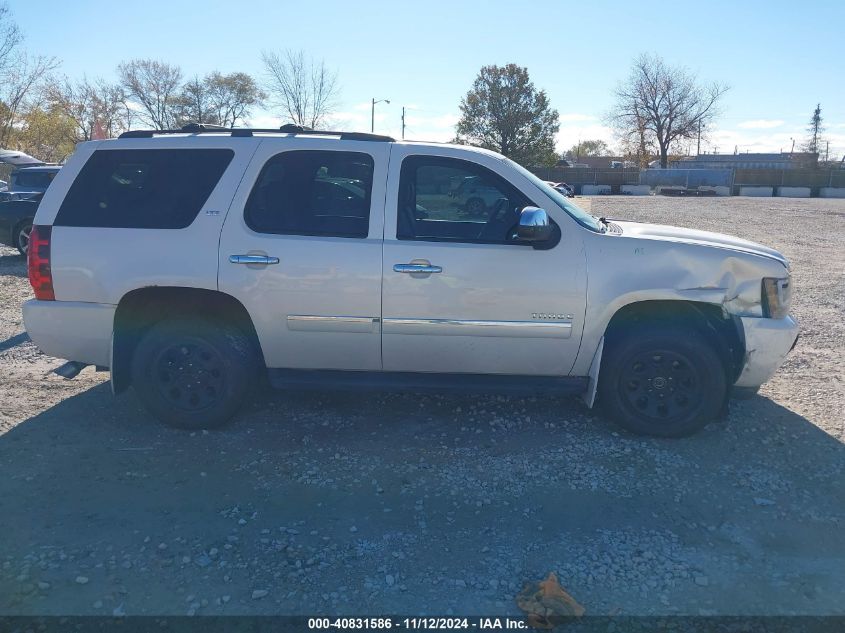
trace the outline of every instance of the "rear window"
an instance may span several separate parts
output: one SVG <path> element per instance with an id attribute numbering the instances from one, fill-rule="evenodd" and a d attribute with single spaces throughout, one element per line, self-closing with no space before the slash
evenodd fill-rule
<path id="1" fill-rule="evenodd" d="M 13 187 L 22 190 L 29 188 L 40 189 L 42 190 L 47 188 L 55 176 L 58 171 L 29 171 L 25 170 L 23 171 L 13 172 L 11 176 Z"/>
<path id="2" fill-rule="evenodd" d="M 186 149 L 182 150 L 101 150 L 94 152 L 78 175 L 63 202 L 56 217 L 55 225 L 85 227 L 171 229 L 185 228 L 193 222 L 233 157 L 234 151 L 227 149 Z"/>

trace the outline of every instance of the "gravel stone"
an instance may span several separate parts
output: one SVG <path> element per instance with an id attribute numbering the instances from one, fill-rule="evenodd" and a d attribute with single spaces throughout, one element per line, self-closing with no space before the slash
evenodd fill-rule
<path id="1" fill-rule="evenodd" d="M 728 233 L 779 248 L 792 261 L 793 310 L 802 334 L 781 370 L 750 400 L 730 400 L 726 416 L 692 437 L 670 442 L 625 434 L 576 398 L 449 394 L 326 392 L 257 393 L 232 425 L 219 431 L 182 433 L 153 422 L 132 391 L 112 398 L 105 373 L 89 368 L 69 382 L 48 373 L 64 361 L 43 355 L 24 333 L 20 305 L 32 297 L 23 258 L 0 246 L 0 480 L 3 486 L 0 610 L 4 615 L 123 614 L 128 604 L 133 614 L 270 615 L 320 612 L 340 615 L 475 613 L 522 617 L 513 599 L 527 585 L 555 572 L 562 586 L 593 615 L 789 615 L 841 615 L 845 580 L 845 545 L 840 537 L 845 513 L 841 483 L 845 474 L 845 285 L 845 200 L 606 196 L 593 199 L 593 214 Z M 639 274 L 634 265 L 618 274 Z"/>

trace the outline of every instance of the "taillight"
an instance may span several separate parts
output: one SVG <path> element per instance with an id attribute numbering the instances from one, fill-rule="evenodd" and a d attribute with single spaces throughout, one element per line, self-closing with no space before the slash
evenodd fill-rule
<path id="1" fill-rule="evenodd" d="M 29 280 L 33 288 L 36 299 L 41 300 L 55 300 L 50 260 L 51 226 L 37 225 L 32 227 L 28 249 L 28 272 Z"/>

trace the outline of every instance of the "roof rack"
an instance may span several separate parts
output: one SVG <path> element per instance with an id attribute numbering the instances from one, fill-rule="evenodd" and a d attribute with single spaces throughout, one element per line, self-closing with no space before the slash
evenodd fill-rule
<path id="1" fill-rule="evenodd" d="M 351 140 L 381 142 L 395 142 L 395 139 L 389 136 L 358 132 L 350 132 L 315 130 L 307 127 L 291 124 L 285 124 L 278 128 L 229 128 L 215 125 L 191 123 L 179 129 L 153 130 L 131 130 L 123 133 L 117 138 L 151 138 L 155 135 L 180 134 L 196 134 L 229 132 L 232 137 L 251 137 L 256 133 L 282 133 L 304 135 L 339 136 L 341 140 Z"/>

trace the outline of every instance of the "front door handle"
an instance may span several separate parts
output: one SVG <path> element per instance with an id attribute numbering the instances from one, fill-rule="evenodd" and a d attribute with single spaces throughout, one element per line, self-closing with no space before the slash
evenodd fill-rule
<path id="1" fill-rule="evenodd" d="M 442 267 L 428 264 L 394 264 L 393 271 L 401 273 L 442 273 Z"/>
<path id="2" fill-rule="evenodd" d="M 242 255 L 229 255 L 229 263 L 240 264 L 278 264 L 280 258 L 263 255 L 251 255 L 246 254 Z"/>

